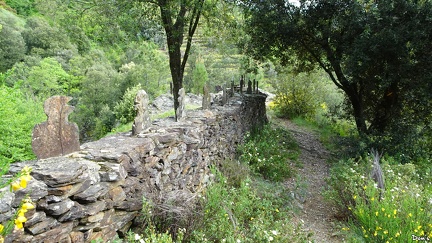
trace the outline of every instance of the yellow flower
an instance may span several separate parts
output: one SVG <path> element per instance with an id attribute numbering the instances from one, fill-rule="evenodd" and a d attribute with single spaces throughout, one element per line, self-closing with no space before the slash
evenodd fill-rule
<path id="1" fill-rule="evenodd" d="M 21 189 L 21 187 L 19 183 L 15 182 L 11 183 L 11 186 L 13 191 L 17 191 L 17 190 Z"/>
<path id="2" fill-rule="evenodd" d="M 408 217 L 412 217 L 412 213 L 410 213 L 409 212 Z"/>
<path id="3" fill-rule="evenodd" d="M 398 231 L 395 235 L 396 238 L 400 236 L 400 233 Z"/>
<path id="4" fill-rule="evenodd" d="M 422 227 L 420 224 L 417 228 L 417 229 L 421 229 Z"/>
<path id="5" fill-rule="evenodd" d="M 347 231 L 349 231 L 349 228 L 347 228 L 343 227 L 342 230 Z"/>
<path id="6" fill-rule="evenodd" d="M 388 234 L 388 231 L 386 230 L 383 231 L 384 234 Z"/>
<path id="7" fill-rule="evenodd" d="M 355 194 L 353 197 L 354 201 L 357 197 Z"/>
<path id="8" fill-rule="evenodd" d="M 363 188 L 365 191 L 367 188 L 366 184 Z"/>
<path id="9" fill-rule="evenodd" d="M 373 198 L 372 196 L 371 201 L 374 201 L 374 197 Z"/>
<path id="10" fill-rule="evenodd" d="M 397 211 L 398 210 L 394 209 L 393 214 L 396 215 Z"/>
<path id="11" fill-rule="evenodd" d="M 1 223 L 0 225 L 0 234 L 3 232 L 4 228 L 4 227 Z"/>
<path id="12" fill-rule="evenodd" d="M 381 208 L 381 209 L 384 213 L 385 209 L 385 208 Z"/>
<path id="13" fill-rule="evenodd" d="M 348 207 L 348 210 L 352 210 L 352 208 L 350 207 Z"/>
<path id="14" fill-rule="evenodd" d="M 376 211 L 375 214 L 377 217 L 379 215 L 378 211 Z"/>
<path id="15" fill-rule="evenodd" d="M 373 235 L 376 236 L 377 236 L 377 231 L 375 231 Z"/>
<path id="16" fill-rule="evenodd" d="M 22 205 L 22 209 L 29 210 L 30 209 L 34 209 L 35 207 L 32 203 L 28 202 L 27 202 Z"/>
<path id="17" fill-rule="evenodd" d="M 27 221 L 27 220 L 25 216 L 18 216 L 15 221 L 17 223 L 18 222 L 23 223 Z"/>
<path id="18" fill-rule="evenodd" d="M 22 229 L 23 228 L 23 224 L 20 222 L 15 222 L 15 225 L 16 229 Z"/>

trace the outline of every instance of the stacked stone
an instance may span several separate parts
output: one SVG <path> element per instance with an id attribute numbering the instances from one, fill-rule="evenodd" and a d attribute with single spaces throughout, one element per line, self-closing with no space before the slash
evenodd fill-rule
<path id="1" fill-rule="evenodd" d="M 142 197 L 151 198 L 163 192 L 173 192 L 179 190 L 184 190 L 194 193 L 199 193 L 211 181 L 210 166 L 220 161 L 234 157 L 237 145 L 241 143 L 246 129 L 261 123 L 255 120 L 265 120 L 265 104 L 263 112 L 252 108 L 260 102 L 244 101 L 241 97 L 237 97 L 226 106 L 216 106 L 209 110 L 197 110 L 188 112 L 188 118 L 180 122 L 175 122 L 171 119 L 156 120 L 147 130 L 134 136 L 129 133 L 110 136 L 94 142 L 83 144 L 80 151 L 63 157 L 57 157 L 43 160 L 13 164 L 11 172 L 17 172 L 25 165 L 32 167 L 32 178 L 27 189 L 17 192 L 15 196 L 9 194 L 0 199 L 0 222 L 13 214 L 22 198 L 27 194 L 37 203 L 37 207 L 26 215 L 28 220 L 24 225 L 25 231 L 17 231 L 8 237 L 8 241 L 21 242 L 90 242 L 96 239 L 101 239 L 105 242 L 127 232 L 142 207 Z"/>

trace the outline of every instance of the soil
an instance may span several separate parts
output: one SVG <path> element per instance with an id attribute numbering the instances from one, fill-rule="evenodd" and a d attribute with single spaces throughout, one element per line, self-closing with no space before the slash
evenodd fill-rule
<path id="1" fill-rule="evenodd" d="M 300 127 L 285 119 L 272 118 L 273 123 L 282 126 L 290 131 L 299 145 L 301 152 L 299 158 L 300 163 L 297 176 L 286 181 L 285 184 L 288 188 L 294 201 L 294 207 L 299 210 L 294 210 L 293 217 L 293 223 L 300 224 L 305 233 L 312 235 L 311 239 L 317 243 L 322 243 L 343 242 L 344 240 L 338 232 L 340 232 L 340 226 L 338 226 L 338 220 L 334 217 L 337 213 L 330 201 L 324 199 L 323 193 L 327 188 L 327 184 L 325 180 L 329 175 L 329 166 L 327 162 L 330 156 L 330 152 L 326 150 L 319 140 L 318 135 L 311 131 Z"/>

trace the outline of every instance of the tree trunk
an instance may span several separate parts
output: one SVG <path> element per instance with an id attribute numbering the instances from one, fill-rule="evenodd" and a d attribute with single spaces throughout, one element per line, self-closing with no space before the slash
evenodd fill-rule
<path id="1" fill-rule="evenodd" d="M 366 124 L 366 119 L 365 119 L 362 101 L 360 95 L 356 92 L 348 89 L 344 91 L 347 95 L 351 103 L 353 109 L 353 113 L 357 129 L 360 135 L 368 134 L 368 130 Z"/>

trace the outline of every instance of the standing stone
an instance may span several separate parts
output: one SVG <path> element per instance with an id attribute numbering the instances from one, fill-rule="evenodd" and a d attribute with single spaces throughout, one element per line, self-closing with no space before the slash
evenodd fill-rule
<path id="1" fill-rule="evenodd" d="M 228 99 L 227 93 L 226 90 L 226 86 L 224 83 L 223 87 L 222 100 L 222 105 L 225 105 L 227 103 Z"/>
<path id="2" fill-rule="evenodd" d="M 246 93 L 248 94 L 252 94 L 252 83 L 249 79 L 248 84 L 248 85 Z"/>
<path id="3" fill-rule="evenodd" d="M 240 81 L 240 94 L 244 94 L 243 93 L 244 79 L 242 74 Z"/>
<path id="4" fill-rule="evenodd" d="M 137 93 L 134 103 L 134 110 L 136 110 L 136 116 L 134 120 L 134 123 L 132 127 L 132 135 L 136 135 L 140 133 L 151 125 L 151 123 L 148 104 L 149 104 L 149 99 L 147 93 L 143 90 L 139 90 Z"/>
<path id="5" fill-rule="evenodd" d="M 203 96 L 202 105 L 202 109 L 209 109 L 210 107 L 211 100 L 208 84 L 205 84 L 203 88 Z"/>
<path id="6" fill-rule="evenodd" d="M 179 105 L 176 111 L 176 119 L 177 121 L 181 121 L 185 119 L 186 115 L 185 108 L 185 93 L 184 88 L 181 88 L 179 91 L 178 99 Z"/>
<path id="7" fill-rule="evenodd" d="M 38 159 L 43 159 L 51 157 L 61 156 L 67 154 L 80 150 L 78 126 L 74 123 L 69 123 L 68 118 L 69 115 L 75 108 L 66 104 L 73 98 L 65 96 L 54 96 L 47 99 L 44 104 L 44 111 L 47 116 L 47 121 L 36 125 L 33 130 L 32 143 L 32 149 Z"/>

